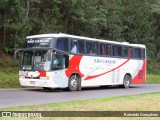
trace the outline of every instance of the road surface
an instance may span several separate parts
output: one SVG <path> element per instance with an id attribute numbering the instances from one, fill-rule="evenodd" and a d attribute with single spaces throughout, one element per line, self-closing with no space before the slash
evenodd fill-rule
<path id="1" fill-rule="evenodd" d="M 32 105 L 39 104 L 51 103 L 62 102 L 70 101 L 75 100 L 89 99 L 98 98 L 110 97 L 121 96 L 131 95 L 140 94 L 150 93 L 155 92 L 160 92 L 160 84 L 143 84 L 139 85 L 132 85 L 131 88 L 127 89 L 121 88 L 110 88 L 106 87 L 88 88 L 83 88 L 82 91 L 78 91 L 72 92 L 65 90 L 61 90 L 45 91 L 40 88 L 30 88 L 12 89 L 0 89 L 0 108 L 4 108 L 16 106 Z"/>

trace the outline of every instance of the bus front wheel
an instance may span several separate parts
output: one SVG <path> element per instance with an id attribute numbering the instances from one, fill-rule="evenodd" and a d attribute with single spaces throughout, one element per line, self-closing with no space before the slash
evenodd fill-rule
<path id="1" fill-rule="evenodd" d="M 79 87 L 79 83 L 78 80 L 79 80 L 77 76 L 76 75 L 72 75 L 69 80 L 68 85 L 70 91 L 77 91 Z"/>
<path id="2" fill-rule="evenodd" d="M 124 78 L 122 87 L 125 88 L 129 88 L 130 86 L 131 81 L 131 77 L 129 75 L 125 75 Z"/>

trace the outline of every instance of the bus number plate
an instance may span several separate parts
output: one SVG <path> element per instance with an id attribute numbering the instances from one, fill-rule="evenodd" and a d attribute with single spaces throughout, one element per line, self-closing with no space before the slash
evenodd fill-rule
<path id="1" fill-rule="evenodd" d="M 35 84 L 35 81 L 30 81 L 30 84 Z"/>

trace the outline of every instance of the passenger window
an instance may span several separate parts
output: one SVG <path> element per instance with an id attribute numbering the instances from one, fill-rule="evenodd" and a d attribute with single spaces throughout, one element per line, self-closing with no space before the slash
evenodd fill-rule
<path id="1" fill-rule="evenodd" d="M 113 44 L 112 49 L 113 56 L 120 57 L 122 57 L 122 46 L 118 45 L 114 45 Z"/>
<path id="2" fill-rule="evenodd" d="M 110 44 L 106 44 L 106 55 L 110 56 L 111 54 L 111 45 Z"/>
<path id="3" fill-rule="evenodd" d="M 144 60 L 145 58 L 145 49 L 140 50 L 142 51 L 142 54 L 141 55 Z"/>
<path id="4" fill-rule="evenodd" d="M 142 58 L 141 55 L 141 49 L 139 48 L 137 48 L 138 56 L 138 58 Z"/>
<path id="5" fill-rule="evenodd" d="M 128 57 L 131 58 L 132 56 L 132 50 L 131 46 L 128 50 Z"/>
<path id="6" fill-rule="evenodd" d="M 137 56 L 136 49 L 134 48 L 132 48 L 132 56 L 133 58 L 137 58 Z"/>
<path id="7" fill-rule="evenodd" d="M 106 52 L 105 48 L 106 50 L 105 44 L 101 43 L 100 46 L 100 55 L 105 55 L 105 50 Z"/>
<path id="8" fill-rule="evenodd" d="M 125 58 L 129 57 L 129 53 L 128 55 L 129 51 L 128 47 L 123 47 L 124 56 Z"/>
<path id="9" fill-rule="evenodd" d="M 95 42 L 93 42 L 93 50 L 92 54 L 94 55 L 98 55 L 99 53 L 99 44 Z"/>
<path id="10" fill-rule="evenodd" d="M 78 40 L 74 39 L 76 40 L 71 40 L 71 52 L 74 53 L 78 53 Z"/>
<path id="11" fill-rule="evenodd" d="M 57 41 L 56 45 L 56 49 L 57 49 L 68 52 L 69 49 L 68 44 L 68 39 L 66 38 L 58 38 Z"/>
<path id="12" fill-rule="evenodd" d="M 141 49 L 139 48 L 132 48 L 132 54 L 133 58 L 141 58 Z"/>
<path id="13" fill-rule="evenodd" d="M 84 54 L 85 52 L 85 42 L 83 40 L 79 40 L 78 43 L 79 53 Z"/>
<path id="14" fill-rule="evenodd" d="M 93 54 L 94 50 L 93 52 L 92 43 L 93 42 L 86 42 L 86 53 L 89 54 Z"/>

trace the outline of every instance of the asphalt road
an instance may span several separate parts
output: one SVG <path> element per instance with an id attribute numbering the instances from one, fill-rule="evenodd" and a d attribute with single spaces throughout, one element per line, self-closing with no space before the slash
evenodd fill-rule
<path id="1" fill-rule="evenodd" d="M 32 105 L 39 104 L 50 103 L 63 102 L 75 100 L 87 99 L 100 98 L 107 97 L 122 96 L 140 94 L 156 92 L 160 92 L 160 84 L 142 84 L 140 85 L 132 85 L 131 88 L 127 89 L 114 87 L 114 88 L 103 87 L 91 88 L 83 88 L 82 91 L 78 91 L 72 92 L 65 90 L 61 90 L 45 91 L 39 88 L 34 88 L 12 89 L 0 89 L 0 108 L 4 108 L 16 106 Z"/>

